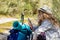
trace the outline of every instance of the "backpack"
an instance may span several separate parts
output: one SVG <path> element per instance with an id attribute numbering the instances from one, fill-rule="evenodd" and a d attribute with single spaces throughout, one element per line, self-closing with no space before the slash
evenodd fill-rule
<path id="1" fill-rule="evenodd" d="M 19 30 L 12 29 L 11 31 L 10 29 L 10 36 L 9 34 L 7 40 L 17 40 L 18 36 L 18 34 Z"/>
<path id="2" fill-rule="evenodd" d="M 42 33 L 37 36 L 37 40 L 46 40 L 46 37 L 45 32 L 40 32 Z"/>

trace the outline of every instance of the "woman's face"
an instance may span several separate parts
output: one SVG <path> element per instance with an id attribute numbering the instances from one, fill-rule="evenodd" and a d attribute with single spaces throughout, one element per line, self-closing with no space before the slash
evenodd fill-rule
<path id="1" fill-rule="evenodd" d="M 43 12 L 41 11 L 39 11 L 38 15 L 38 19 L 42 19 L 43 17 Z"/>
<path id="2" fill-rule="evenodd" d="M 41 10 L 38 14 L 38 18 L 42 17 L 43 12 L 42 14 Z"/>
<path id="3" fill-rule="evenodd" d="M 38 25 L 40 25 L 43 19 L 43 12 L 41 11 L 39 12 L 38 13 Z"/>

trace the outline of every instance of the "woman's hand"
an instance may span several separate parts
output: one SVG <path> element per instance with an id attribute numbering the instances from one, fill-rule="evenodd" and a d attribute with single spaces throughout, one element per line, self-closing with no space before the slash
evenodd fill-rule
<path id="1" fill-rule="evenodd" d="M 30 19 L 28 17 L 28 23 L 32 31 L 33 27 L 33 26 Z"/>
<path id="2" fill-rule="evenodd" d="M 32 24 L 29 22 L 28 23 L 32 31 L 33 27 Z"/>

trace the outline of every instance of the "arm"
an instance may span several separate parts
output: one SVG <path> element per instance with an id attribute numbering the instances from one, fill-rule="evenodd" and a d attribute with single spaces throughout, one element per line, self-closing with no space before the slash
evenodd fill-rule
<path id="1" fill-rule="evenodd" d="M 38 30 L 34 30 L 38 32 L 36 33 L 44 32 L 49 30 L 53 27 L 52 23 L 48 20 L 44 20 L 41 25 L 36 29 Z"/>
<path id="2" fill-rule="evenodd" d="M 33 27 L 33 26 L 30 19 L 28 17 L 28 23 L 32 31 Z"/>
<path id="3" fill-rule="evenodd" d="M 38 28 L 36 25 L 32 24 L 31 20 L 28 18 L 28 23 L 32 31 L 33 31 Z"/>

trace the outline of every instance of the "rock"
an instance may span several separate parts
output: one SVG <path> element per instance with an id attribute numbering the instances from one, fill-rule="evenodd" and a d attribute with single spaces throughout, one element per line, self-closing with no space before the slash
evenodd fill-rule
<path id="1" fill-rule="evenodd" d="M 0 40 L 7 40 L 7 36 L 5 35 L 1 35 L 0 33 Z"/>

